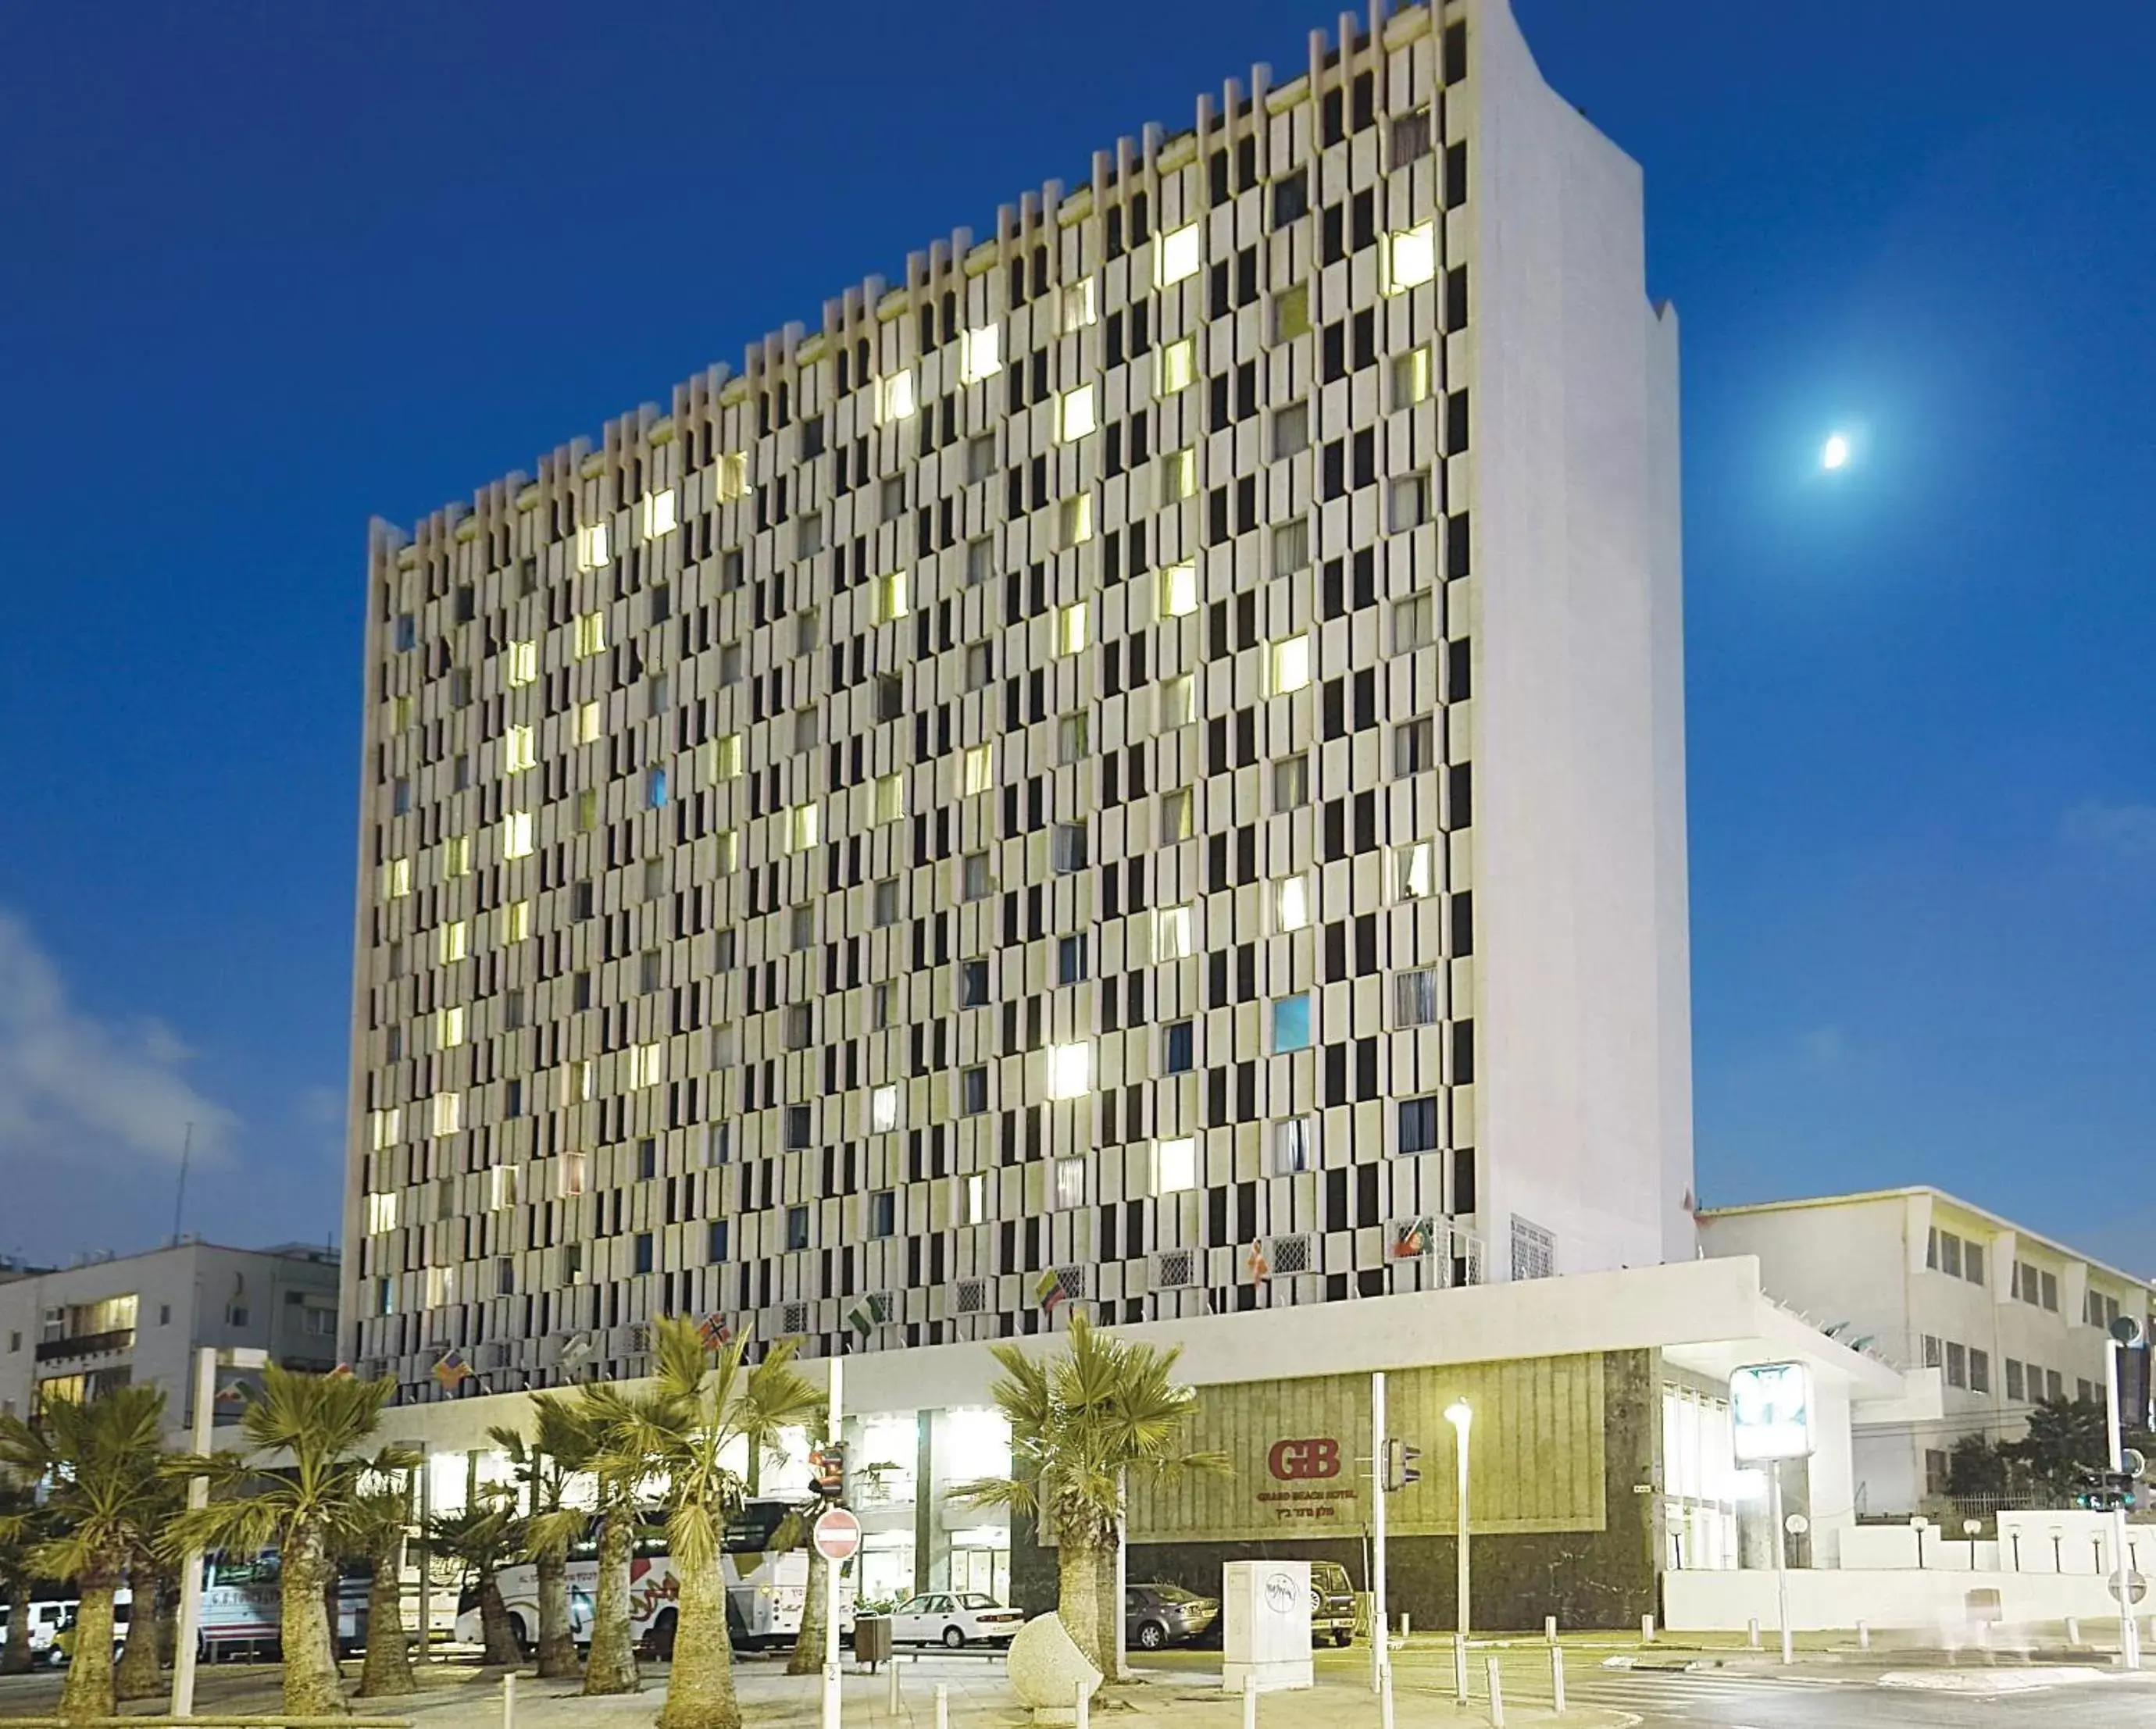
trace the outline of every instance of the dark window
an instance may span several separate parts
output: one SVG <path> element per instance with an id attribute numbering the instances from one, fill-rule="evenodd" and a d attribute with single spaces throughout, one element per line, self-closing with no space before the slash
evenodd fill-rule
<path id="1" fill-rule="evenodd" d="M 1439 1098 L 1433 1095 L 1399 1101 L 1398 1109 L 1399 1151 L 1404 1154 L 1439 1151 Z"/>
<path id="2" fill-rule="evenodd" d="M 1169 1024 L 1165 1029 L 1165 1073 L 1174 1074 L 1191 1072 L 1194 1067 L 1194 1023 L 1186 1020 Z"/>

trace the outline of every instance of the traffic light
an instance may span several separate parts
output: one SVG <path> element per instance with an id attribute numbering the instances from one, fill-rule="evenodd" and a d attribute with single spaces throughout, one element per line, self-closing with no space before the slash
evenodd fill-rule
<path id="1" fill-rule="evenodd" d="M 2077 1473 L 2077 1482 L 2072 1496 L 2074 1506 L 2084 1510 L 2109 1511 L 2118 1509 L 2133 1511 L 2138 1503 L 2140 1484 L 2138 1470 L 2082 1467 Z"/>
<path id="2" fill-rule="evenodd" d="M 809 1460 L 815 1494 L 824 1500 L 835 1503 L 844 1500 L 846 1487 L 845 1449 L 844 1444 L 832 1444 L 822 1449 L 811 1451 Z"/>
<path id="3" fill-rule="evenodd" d="M 1421 1449 L 1399 1439 L 1388 1439 L 1384 1444 L 1383 1487 L 1388 1492 L 1397 1491 L 1419 1480 L 1421 1475 L 1418 1464 L 1421 1453 Z"/>
<path id="4" fill-rule="evenodd" d="M 2118 1405 L 2122 1426 L 2128 1431 L 2146 1429 L 2151 1420 L 2152 1374 L 2150 1347 L 2145 1344 L 2130 1343 L 2122 1345 L 2116 1353 Z"/>

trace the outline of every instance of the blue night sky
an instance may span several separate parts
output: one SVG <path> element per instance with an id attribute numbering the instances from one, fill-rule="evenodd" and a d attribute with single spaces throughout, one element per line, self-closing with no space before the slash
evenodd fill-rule
<path id="1" fill-rule="evenodd" d="M 1091 152 L 1266 59 L 1291 75 L 1321 7 L 1100 0 L 1078 29 L 1008 3 L 793 7 L 577 8 L 547 0 L 330 6 L 13 6 L 0 20 L 0 1249 L 43 1256 L 146 1245 L 169 1230 L 182 1122 L 198 1126 L 187 1225 L 236 1242 L 326 1236 L 335 1229 L 346 1065 L 364 535 L 370 513 L 406 521 L 634 406 L 839 291 L 1050 177 L 1082 182 Z M 2151 581 L 2156 384 L 2156 131 L 2146 121 L 2156 11 L 2098 0 L 2042 38 L 2004 0 L 1786 6 L 1518 0 L 1544 74 L 1646 168 L 1651 286 L 1683 319 L 1697 1117 L 1701 1198 L 1709 1203 L 1930 1180 L 2144 1271 L 2156 1213 L 2156 587 Z M 1826 477 L 1816 453 L 1836 428 L 1856 434 L 1861 459 Z"/>

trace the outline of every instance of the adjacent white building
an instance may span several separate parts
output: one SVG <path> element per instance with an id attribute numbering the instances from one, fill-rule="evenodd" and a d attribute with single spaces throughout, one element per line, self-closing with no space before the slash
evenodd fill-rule
<path id="1" fill-rule="evenodd" d="M 1705 1210 L 1697 1217 L 1700 1245 L 1708 1255 L 1756 1255 L 1766 1289 L 1840 1338 L 1912 1368 L 1938 1371 L 1943 1405 L 1938 1416 L 1856 1425 L 1854 1437 L 1856 1511 L 1866 1514 L 1914 1513 L 1944 1495 L 1952 1446 L 1969 1434 L 2010 1440 L 2023 1432 L 2029 1408 L 2040 1398 L 2103 1399 L 2108 1324 L 2124 1313 L 2147 1325 L 2156 1306 L 2156 1286 L 1935 1188 L 1913 1188 Z"/>
<path id="2" fill-rule="evenodd" d="M 254 1251 L 189 1241 L 145 1254 L 90 1260 L 62 1270 L 28 1272 L 0 1283 L 0 1410 L 31 1416 L 54 1397 L 86 1398 L 121 1386 L 152 1382 L 166 1391 L 170 1423 L 177 1429 L 192 1422 L 194 1352 L 200 1347 L 256 1348 L 285 1367 L 321 1372 L 336 1365 L 339 1263 L 336 1252 L 322 1246 L 293 1244 Z"/>

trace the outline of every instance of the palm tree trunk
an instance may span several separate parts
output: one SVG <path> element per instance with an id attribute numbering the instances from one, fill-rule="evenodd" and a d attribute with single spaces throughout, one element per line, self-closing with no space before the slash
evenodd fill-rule
<path id="1" fill-rule="evenodd" d="M 304 1528 L 293 1533 L 283 1549 L 280 1587 L 280 1640 L 282 1649 L 283 1710 L 292 1716 L 342 1715 L 345 1706 L 324 1595 L 331 1572 L 321 1531 Z"/>
<path id="2" fill-rule="evenodd" d="M 634 1526 L 634 1509 L 621 1507 L 607 1511 L 599 1521 L 597 1581 L 595 1584 L 591 1639 L 583 1691 L 587 1696 L 624 1694 L 638 1691 L 639 1680 L 630 1623 L 629 1575 Z"/>
<path id="3" fill-rule="evenodd" d="M 59 1705 L 59 1716 L 74 1721 L 114 1715 L 116 1703 L 113 1658 L 114 1594 L 118 1576 L 116 1573 L 102 1575 L 84 1574 L 80 1580 L 80 1591 L 67 1674 Z"/>
<path id="4" fill-rule="evenodd" d="M 715 1555 L 706 1567 L 692 1571 L 677 1568 L 678 1622 L 666 1701 L 657 1719 L 658 1729 L 740 1729 L 742 1716 L 735 1691 L 730 1643 L 726 1622 L 726 1594 L 722 1560 Z"/>
<path id="5" fill-rule="evenodd" d="M 819 1673 L 824 1661 L 826 1638 L 825 1625 L 829 1611 L 829 1564 L 812 1548 L 809 1553 L 808 1578 L 800 1627 L 786 1673 L 798 1675 Z"/>
<path id="6" fill-rule="evenodd" d="M 495 1570 L 488 1568 L 480 1572 L 479 1590 L 484 1644 L 482 1665 L 513 1667 L 521 1665 L 523 1656 L 517 1641 L 515 1625 L 507 1609 Z"/>
<path id="7" fill-rule="evenodd" d="M 1067 1528 L 1059 1533 L 1059 1617 L 1075 1643 L 1105 1677 L 1113 1671 L 1112 1625 L 1102 1628 L 1103 1597 L 1100 1580 L 1104 1566 L 1112 1581 L 1112 1556 L 1098 1546 L 1081 1542 Z"/>
<path id="8" fill-rule="evenodd" d="M 1120 1541 L 1117 1537 L 1101 1555 L 1096 1570 L 1096 1597 L 1097 1621 L 1101 1644 L 1101 1660 L 1098 1664 L 1106 1683 L 1118 1683 L 1125 1678 L 1116 1662 L 1122 1612 L 1121 1593 L 1117 1589 L 1117 1557 Z"/>
<path id="9" fill-rule="evenodd" d="M 578 1675 L 579 1667 L 571 1619 L 566 1557 L 549 1555 L 536 1562 L 539 1627 L 536 1672 L 539 1678 L 570 1678 Z"/>
<path id="10" fill-rule="evenodd" d="M 160 1652 L 163 1641 L 162 1573 L 150 1563 L 139 1561 L 131 1570 L 131 1615 L 126 1644 L 116 1672 L 116 1698 L 122 1701 L 158 1696 L 162 1691 Z"/>
<path id="11" fill-rule="evenodd" d="M 7 1598 L 8 1608 L 8 1630 L 3 1654 L 0 1652 L 0 1674 L 9 1675 L 28 1673 L 33 1664 L 29 1642 L 32 1591 L 29 1578 L 23 1577 L 10 1579 Z"/>
<path id="12" fill-rule="evenodd" d="M 357 1691 L 360 1696 L 371 1698 L 409 1695 L 416 1691 L 403 1614 L 403 1591 L 400 1567 L 401 1532 L 398 1540 L 388 1542 L 373 1556 L 373 1575 L 369 1589 L 364 1659 Z"/>

